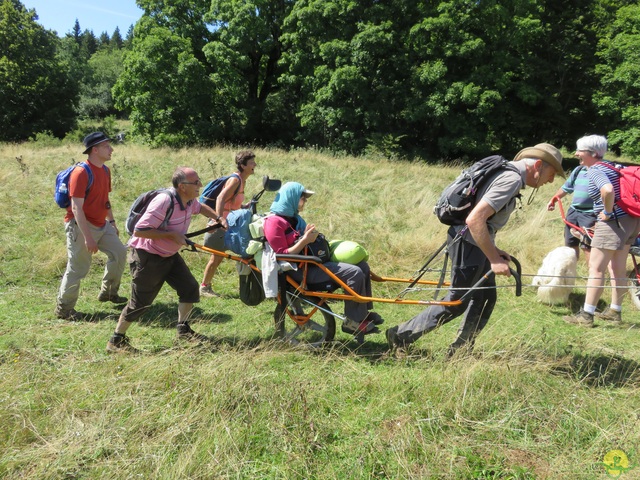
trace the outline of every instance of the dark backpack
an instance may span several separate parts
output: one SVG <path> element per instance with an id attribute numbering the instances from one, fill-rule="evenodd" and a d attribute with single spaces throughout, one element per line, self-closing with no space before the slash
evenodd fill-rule
<path id="1" fill-rule="evenodd" d="M 169 207 L 166 213 L 165 218 L 158 229 L 165 229 L 174 210 L 174 197 L 173 192 L 169 189 L 162 188 L 154 190 L 148 191 L 140 195 L 133 203 L 130 209 L 126 220 L 125 227 L 126 231 L 129 235 L 133 235 L 136 226 L 139 220 L 146 211 L 151 201 L 159 194 L 168 194 L 171 200 Z"/>
<path id="2" fill-rule="evenodd" d="M 86 162 L 81 162 L 73 165 L 58 173 L 56 177 L 54 194 L 54 198 L 57 205 L 62 208 L 67 208 L 70 206 L 71 202 L 69 194 L 69 180 L 72 172 L 78 167 L 83 167 L 88 176 L 88 181 L 85 193 L 85 197 L 87 196 L 92 185 L 93 181 L 93 175 L 90 167 Z M 109 172 L 108 167 L 104 164 L 103 167 L 108 174 Z"/>
<path id="3" fill-rule="evenodd" d="M 322 263 L 329 262 L 331 259 L 331 251 L 329 243 L 321 232 L 317 237 L 315 241 L 305 246 L 304 253 L 306 255 L 318 257 Z"/>
<path id="4" fill-rule="evenodd" d="M 640 166 L 625 166 L 621 168 L 617 168 L 610 164 L 602 162 L 597 162 L 596 165 L 601 165 L 615 171 L 619 176 L 619 183 L 620 199 L 614 203 L 631 216 L 640 217 Z"/>
<path id="5" fill-rule="evenodd" d="M 259 304 L 265 299 L 265 295 L 262 278 L 262 275 L 251 268 L 249 268 L 248 274 L 245 275 L 239 274 L 239 295 L 242 302 L 246 305 L 251 306 L 255 306 Z"/>
<path id="6" fill-rule="evenodd" d="M 212 180 L 205 185 L 199 199 L 200 203 L 205 204 L 211 208 L 215 209 L 217 199 L 224 187 L 227 180 L 233 176 L 240 178 L 239 174 L 235 173 Z M 241 180 L 233 196 L 237 195 L 237 194 L 243 181 Z"/>
<path id="7" fill-rule="evenodd" d="M 495 155 L 480 160 L 465 170 L 449 185 L 442 192 L 434 208 L 434 213 L 442 224 L 449 225 L 464 225 L 467 216 L 475 206 L 478 192 L 485 182 L 500 171 L 511 169 L 517 172 L 517 168 L 503 156 Z"/>

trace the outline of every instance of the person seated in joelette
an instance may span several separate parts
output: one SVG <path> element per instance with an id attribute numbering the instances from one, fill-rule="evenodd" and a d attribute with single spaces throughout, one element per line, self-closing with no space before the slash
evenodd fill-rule
<path id="1" fill-rule="evenodd" d="M 266 239 L 276 254 L 304 254 L 305 247 L 316 240 L 319 233 L 314 224 L 307 224 L 299 214 L 304 208 L 307 201 L 315 192 L 306 189 L 302 184 L 295 182 L 287 182 L 279 190 L 270 208 L 271 215 L 267 216 L 264 221 L 264 233 Z M 363 333 L 367 334 L 380 332 L 376 325 L 383 324 L 383 320 L 377 312 L 370 311 L 373 306 L 371 302 L 363 303 L 352 301 L 344 301 L 344 314 L 346 318 L 342 326 L 343 332 L 351 334 Z M 344 282 L 359 295 L 370 297 L 372 292 L 371 287 L 370 269 L 366 260 L 355 265 L 339 262 L 324 262 L 325 267 Z M 306 280 L 310 284 L 327 282 L 332 279 L 320 267 L 309 265 Z M 290 273 L 297 282 L 302 281 L 303 273 L 299 270 Z"/>

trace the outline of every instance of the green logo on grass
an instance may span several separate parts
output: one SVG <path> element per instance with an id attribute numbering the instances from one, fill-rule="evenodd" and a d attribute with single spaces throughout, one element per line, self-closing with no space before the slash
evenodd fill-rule
<path id="1" fill-rule="evenodd" d="M 602 462 L 608 475 L 613 478 L 619 478 L 624 473 L 632 469 L 634 466 L 629 464 L 629 460 L 625 452 L 621 450 L 612 450 L 606 453 Z"/>

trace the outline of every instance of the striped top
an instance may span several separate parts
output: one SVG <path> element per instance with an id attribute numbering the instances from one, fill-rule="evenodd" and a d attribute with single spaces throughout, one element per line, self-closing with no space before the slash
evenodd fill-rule
<path id="1" fill-rule="evenodd" d="M 586 213 L 593 213 L 593 201 L 589 193 L 589 186 L 590 184 L 586 166 L 579 166 L 575 168 L 570 176 L 562 186 L 562 190 L 568 194 L 573 194 L 571 205 L 571 207 L 578 211 Z"/>
<path id="2" fill-rule="evenodd" d="M 601 196 L 600 189 L 610 183 L 614 189 L 616 203 L 620 198 L 620 189 L 619 174 L 614 170 L 597 163 L 588 168 L 589 188 L 589 194 L 594 203 L 594 213 L 599 214 L 604 208 Z M 614 204 L 614 218 L 628 215 L 621 208 Z M 602 162 L 615 166 L 612 162 L 604 160 Z"/>

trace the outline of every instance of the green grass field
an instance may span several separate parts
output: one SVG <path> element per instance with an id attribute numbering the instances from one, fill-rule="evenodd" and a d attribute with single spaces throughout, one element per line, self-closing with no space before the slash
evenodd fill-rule
<path id="1" fill-rule="evenodd" d="M 561 183 L 543 187 L 532 201 L 514 214 L 507 228 L 498 234 L 498 245 L 522 261 L 524 293 L 516 298 L 510 280 L 501 278 L 498 305 L 472 356 L 443 360 L 459 324 L 456 320 L 423 337 L 404 355 L 390 355 L 383 334 L 369 336 L 362 346 L 340 331 L 334 344 L 318 350 L 297 349 L 274 339 L 273 300 L 249 308 L 239 301 L 235 263 L 224 261 L 214 282 L 224 299 L 205 299 L 197 306 L 192 326 L 213 339 L 210 345 L 196 345 L 175 341 L 176 298 L 172 289 L 164 288 L 149 314 L 127 332 L 143 355 L 108 355 L 104 349 L 120 311 L 96 300 L 105 256 L 97 254 L 90 274 L 84 281 L 77 309 L 91 315 L 91 322 L 73 323 L 56 319 L 53 313 L 59 283 L 66 264 L 63 213 L 53 202 L 54 175 L 73 161 L 82 160 L 81 145 L 0 145 L 1 211 L 0 258 L 0 478 L 75 479 L 113 478 L 204 479 L 566 479 L 640 478 L 640 312 L 625 298 L 623 325 L 581 329 L 562 322 L 570 307 L 541 305 L 529 285 L 546 253 L 563 242 L 561 218 L 544 207 Z M 304 215 L 331 239 L 357 240 L 369 249 L 372 270 L 382 275 L 410 277 L 445 239 L 445 229 L 430 212 L 438 194 L 460 168 L 333 156 L 310 151 L 257 150 L 258 174 L 248 180 L 247 194 L 258 192 L 262 175 L 299 182 L 316 191 Z M 132 201 L 143 191 L 168 184 L 175 166 L 194 166 L 204 180 L 232 171 L 234 149 L 155 150 L 131 144 L 116 147 L 111 164 L 113 183 L 112 202 L 120 226 Z M 397 325 L 422 310 L 418 306 L 377 304 L 376 308 L 386 320 L 384 327 Z M 199 280 L 209 255 L 185 251 L 184 256 Z M 614 449 L 623 451 L 625 472 L 608 470 L 603 463 Z M 374 284 L 374 295 L 387 298 L 398 294 L 395 286 Z M 584 299 L 583 278 L 571 297 L 575 309 Z M 260 205 L 266 211 L 274 195 L 266 192 Z M 121 293 L 127 296 L 130 278 L 126 271 Z M 205 226 L 200 217 L 191 229 Z M 583 262 L 578 274 L 587 275 Z"/>

